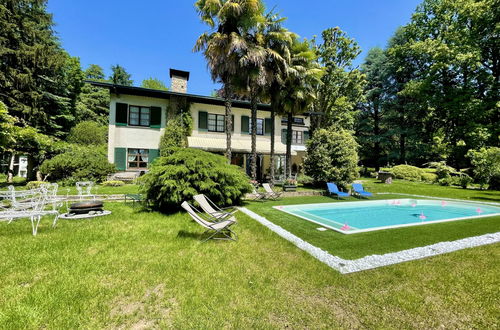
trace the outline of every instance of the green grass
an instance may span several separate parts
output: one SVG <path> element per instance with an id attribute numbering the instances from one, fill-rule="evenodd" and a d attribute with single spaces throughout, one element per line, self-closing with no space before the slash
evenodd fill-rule
<path id="1" fill-rule="evenodd" d="M 277 201 L 248 203 L 247 207 L 262 216 L 308 242 L 334 255 L 348 259 L 353 259 L 373 254 L 382 254 L 437 243 L 443 241 L 448 241 L 500 231 L 500 216 L 440 223 L 421 226 L 407 227 L 346 235 L 332 230 L 321 231 L 315 229 L 322 226 L 272 208 L 272 206 L 283 205 L 339 202 L 336 198 L 321 196 L 307 196 L 303 197 L 292 197 Z M 380 195 L 371 199 L 384 199 L 397 198 L 399 195 Z M 357 202 L 354 198 L 343 200 Z"/>
<path id="2" fill-rule="evenodd" d="M 498 328 L 499 322 L 498 279 L 500 275 L 500 244 L 489 245 L 358 273 L 341 275 L 243 214 L 237 213 L 239 224 L 234 228 L 241 239 L 237 242 L 216 242 L 200 243 L 201 228 L 183 213 L 165 216 L 154 212 L 144 212 L 122 203 L 106 203 L 106 208 L 113 211 L 113 215 L 89 220 L 61 220 L 55 229 L 50 228 L 49 219 L 45 219 L 36 237 L 31 237 L 29 221 L 23 220 L 10 224 L 0 223 L 0 328 L 131 328 L 135 327 L 178 328 L 484 328 Z M 281 203 L 293 203 L 295 199 L 285 199 Z"/>
<path id="3" fill-rule="evenodd" d="M 124 184 L 126 185 L 115 187 L 109 186 L 97 185 L 92 189 L 92 193 L 101 195 L 106 194 L 110 195 L 115 194 L 135 194 L 139 192 L 139 185 L 133 184 Z M 75 186 L 68 187 L 60 187 L 58 191 L 58 195 L 65 195 L 67 194 L 72 195 L 76 195 L 77 191 Z"/>
<path id="4" fill-rule="evenodd" d="M 386 184 L 377 182 L 378 180 L 371 178 L 363 178 L 362 180 L 366 190 L 374 192 L 405 193 L 410 194 L 423 195 L 435 197 L 442 197 L 469 200 L 475 200 L 485 202 L 495 202 L 500 203 L 500 191 L 473 189 L 464 189 L 456 186 L 450 187 L 442 186 L 435 184 L 431 184 L 418 182 L 414 182 L 402 180 L 394 180 L 392 184 Z"/>

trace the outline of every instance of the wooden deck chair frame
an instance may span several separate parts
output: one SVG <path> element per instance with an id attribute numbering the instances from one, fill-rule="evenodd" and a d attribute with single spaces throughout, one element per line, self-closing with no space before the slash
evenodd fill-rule
<path id="1" fill-rule="evenodd" d="M 228 240 L 237 241 L 238 239 L 237 235 L 229 227 L 237 222 L 230 220 L 226 220 L 219 222 L 211 222 L 205 219 L 200 216 L 201 212 L 189 203 L 185 201 L 181 204 L 182 208 L 187 211 L 190 216 L 199 224 L 206 229 L 202 236 L 206 233 L 210 233 L 210 236 L 201 242 L 206 242 L 211 239 L 218 240 Z M 218 234 L 222 234 L 225 237 L 214 237 Z M 230 236 L 234 234 L 234 238 Z"/>

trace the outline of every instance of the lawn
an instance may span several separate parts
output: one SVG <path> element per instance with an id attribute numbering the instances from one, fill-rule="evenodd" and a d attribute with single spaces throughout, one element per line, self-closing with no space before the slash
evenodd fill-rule
<path id="1" fill-rule="evenodd" d="M 366 190 L 376 192 L 399 193 L 403 193 L 421 195 L 436 197 L 443 197 L 467 200 L 475 200 L 485 202 L 495 202 L 500 203 L 500 192 L 491 190 L 465 189 L 456 186 L 448 187 L 434 184 L 401 180 L 394 180 L 392 184 L 386 184 L 378 182 L 378 180 L 371 178 L 362 178 L 363 183 Z"/>
<path id="2" fill-rule="evenodd" d="M 30 236 L 30 224 L 25 220 L 10 224 L 0 223 L 0 328 L 149 328 L 153 327 L 194 328 L 412 328 L 498 328 L 500 316 L 498 281 L 500 274 L 500 244 L 490 245 L 348 275 L 341 275 L 241 213 L 237 214 L 239 224 L 234 228 L 241 239 L 237 242 L 216 242 L 200 243 L 201 228 L 183 213 L 168 215 L 142 211 L 121 203 L 107 203 L 106 208 L 114 211 L 112 215 L 91 220 L 61 220 L 55 229 L 50 228 L 48 219 L 42 224 L 37 237 Z M 295 199 L 285 199 L 281 203 L 293 203 Z"/>
<path id="3" fill-rule="evenodd" d="M 139 191 L 139 185 L 135 184 L 124 184 L 126 185 L 114 187 L 112 186 L 97 185 L 92 188 L 92 194 L 102 195 L 107 194 L 105 195 L 124 194 L 137 194 Z M 75 186 L 71 186 L 69 187 L 60 187 L 58 193 L 60 195 L 76 195 L 77 191 Z"/>
<path id="4" fill-rule="evenodd" d="M 450 241 L 478 235 L 500 231 L 500 216 L 440 223 L 426 225 L 368 232 L 349 235 L 345 235 L 332 230 L 322 231 L 315 230 L 321 226 L 272 208 L 272 206 L 298 204 L 339 202 L 339 199 L 323 196 L 303 196 L 287 198 L 279 201 L 253 202 L 247 204 L 248 208 L 310 243 L 334 255 L 348 259 L 353 259 L 373 254 L 382 254 L 437 243 L 443 241 Z M 483 202 L 500 202 L 500 191 L 486 191 L 474 189 L 464 189 L 456 187 L 445 187 L 437 185 L 400 180 L 396 180 L 391 184 L 383 184 L 374 179 L 362 178 L 363 184 L 366 190 L 378 193 L 389 193 L 376 195 L 372 199 L 381 199 L 402 198 L 398 193 L 411 194 L 447 198 L 460 198 L 466 200 L 475 200 Z M 354 202 L 358 200 L 352 196 L 343 200 Z"/>
<path id="5" fill-rule="evenodd" d="M 316 229 L 321 226 L 275 209 L 271 206 L 284 205 L 340 202 L 336 199 L 324 196 L 304 196 L 302 197 L 291 197 L 277 201 L 257 202 L 248 203 L 246 207 L 308 242 L 334 255 L 347 259 L 361 258 L 367 255 L 387 253 L 437 243 L 443 241 L 448 241 L 500 231 L 500 216 L 484 218 L 441 223 L 376 231 L 346 235 L 332 230 L 320 231 Z M 398 195 L 379 195 L 371 199 L 383 199 L 398 198 Z M 357 202 L 354 198 L 343 200 Z"/>

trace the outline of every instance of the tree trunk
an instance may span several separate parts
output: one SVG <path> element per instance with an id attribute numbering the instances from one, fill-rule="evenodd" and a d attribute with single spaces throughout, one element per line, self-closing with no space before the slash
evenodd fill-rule
<path id="1" fill-rule="evenodd" d="M 374 123 L 374 134 L 375 138 L 374 149 L 375 157 L 374 161 L 375 165 L 375 170 L 377 173 L 380 169 L 380 155 L 381 151 L 380 144 L 380 118 L 379 107 L 378 102 L 374 102 L 374 111 L 373 115 Z"/>
<path id="2" fill-rule="evenodd" d="M 406 160 L 406 145 L 405 147 L 406 139 L 406 134 L 404 133 L 402 133 L 400 137 L 400 146 L 399 144 L 400 150 L 400 164 L 405 164 Z"/>
<path id="3" fill-rule="evenodd" d="M 225 126 L 226 136 L 226 150 L 225 155 L 228 161 L 228 164 L 231 164 L 232 156 L 231 142 L 232 134 L 232 113 L 231 105 L 232 107 L 231 96 L 231 90 L 228 84 L 224 84 L 225 110 L 225 122 L 226 128 Z"/>
<path id="4" fill-rule="evenodd" d="M 34 157 L 29 154 L 28 155 L 27 174 L 26 181 L 31 181 L 35 180 L 35 176 L 36 174 L 34 170 L 36 165 Z"/>
<path id="5" fill-rule="evenodd" d="M 11 183 L 13 182 L 14 170 L 14 164 L 15 154 L 16 153 L 12 152 L 9 158 L 9 165 L 8 172 L 7 183 Z"/>
<path id="6" fill-rule="evenodd" d="M 271 137 L 270 148 L 270 174 L 271 180 L 273 180 L 275 175 L 275 123 L 276 111 L 275 107 L 277 106 L 277 102 L 273 99 L 271 102 L 271 126 L 272 126 L 270 139 Z M 271 97 L 274 99 L 274 96 Z"/>
<path id="7" fill-rule="evenodd" d="M 256 93 L 252 91 L 251 98 L 251 164 L 250 162 L 252 180 L 257 180 L 257 155 L 256 146 L 257 124 L 257 100 Z"/>
<path id="8" fill-rule="evenodd" d="M 287 121 L 287 126 L 286 147 L 286 161 L 285 178 L 290 178 L 291 176 L 292 163 L 291 156 L 292 133 L 292 127 L 293 115 L 290 111 L 288 114 Z"/>

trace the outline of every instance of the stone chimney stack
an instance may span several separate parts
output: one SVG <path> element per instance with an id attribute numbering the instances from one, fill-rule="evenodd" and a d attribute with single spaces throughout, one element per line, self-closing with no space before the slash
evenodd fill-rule
<path id="1" fill-rule="evenodd" d="M 174 69 L 170 69 L 171 87 L 170 89 L 172 92 L 187 93 L 187 83 L 189 79 L 189 74 L 191 74 L 187 71 L 178 70 Z"/>

